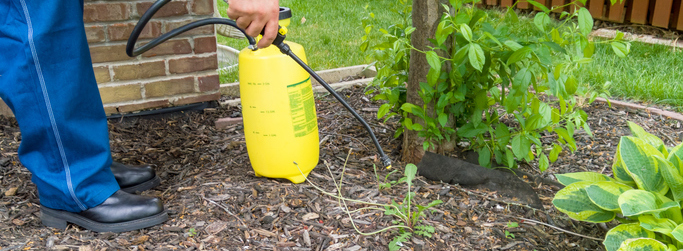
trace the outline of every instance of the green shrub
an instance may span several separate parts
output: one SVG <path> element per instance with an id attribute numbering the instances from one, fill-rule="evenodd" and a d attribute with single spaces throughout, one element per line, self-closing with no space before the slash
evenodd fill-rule
<path id="1" fill-rule="evenodd" d="M 617 55 L 624 56 L 629 52 L 629 44 L 620 42 L 622 35 L 611 41 L 595 42 L 587 37 L 593 26 L 593 20 L 587 9 L 581 8 L 573 14 L 563 12 L 559 23 L 552 23 L 547 8 L 535 15 L 533 23 L 539 35 L 522 39 L 515 36 L 509 26 L 518 26 L 519 17 L 510 7 L 503 16 L 492 16 L 470 4 L 473 0 L 450 0 L 450 5 L 446 5 L 432 41 L 434 47 L 424 51 L 430 69 L 425 82 L 420 83 L 419 95 L 425 105 L 406 103 L 406 88 L 411 48 L 411 33 L 415 30 L 410 23 L 411 1 L 399 0 L 395 11 L 407 17 L 385 30 L 373 26 L 372 15 L 364 21 L 365 33 L 361 47 L 374 62 L 379 72 L 369 92 L 375 92 L 374 99 L 388 101 L 378 110 L 378 118 L 399 116 L 402 126 L 396 132 L 395 137 L 407 130 L 417 131 L 419 136 L 424 138 L 424 150 L 438 151 L 441 146 L 466 140 L 479 154 L 479 164 L 486 167 L 497 166 L 492 162 L 512 168 L 518 160 L 530 162 L 537 160 L 542 171 L 548 168 L 550 162 L 554 162 L 564 146 L 572 151 L 577 150 L 573 132 L 580 128 L 591 134 L 587 122 L 587 114 L 580 108 L 601 94 L 576 81 L 575 70 L 591 62 L 596 43 L 610 43 Z M 558 135 L 557 140 L 552 147 L 543 147 L 540 137 L 546 133 Z M 411 120 L 407 114 L 418 116 L 420 122 Z M 503 122 L 510 122 L 519 126 L 509 127 Z M 529 0 L 534 5 L 543 6 L 536 2 Z M 545 95 L 555 97 L 549 100 Z"/>
<path id="2" fill-rule="evenodd" d="M 589 222 L 608 222 L 617 219 L 628 224 L 619 225 L 608 232 L 603 243 L 608 251 L 623 250 L 677 250 L 683 247 L 683 217 L 681 211 L 681 202 L 683 198 L 683 144 L 670 148 L 666 147 L 661 139 L 643 130 L 639 125 L 628 122 L 633 136 L 622 136 L 618 145 L 612 168 L 614 177 L 594 172 L 581 172 L 556 175 L 559 182 L 566 186 L 556 194 L 552 203 L 560 211 L 577 220 Z M 647 246 L 647 249 L 635 249 Z"/>

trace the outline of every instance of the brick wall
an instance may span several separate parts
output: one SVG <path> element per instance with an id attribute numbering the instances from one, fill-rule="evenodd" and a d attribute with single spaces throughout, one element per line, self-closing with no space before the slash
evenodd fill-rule
<path id="1" fill-rule="evenodd" d="M 135 58 L 129 58 L 125 53 L 126 42 L 139 17 L 152 5 L 153 1 L 140 1 L 86 0 L 84 10 L 84 20 L 95 73 L 106 113 L 125 113 L 148 109 L 174 106 L 220 99 L 219 79 L 216 71 L 217 67 L 216 38 L 213 26 L 204 26 L 184 33 Z M 193 21 L 213 16 L 213 0 L 181 0 L 170 2 L 158 11 L 142 32 L 137 46 L 164 33 Z"/>
<path id="2" fill-rule="evenodd" d="M 128 57 L 125 52 L 126 42 L 138 19 L 152 4 L 153 0 L 85 0 L 84 13 L 85 28 L 92 58 L 94 71 L 104 105 L 106 114 L 126 113 L 149 109 L 160 108 L 220 99 L 219 78 L 217 74 L 217 60 L 215 31 L 213 26 L 203 26 L 184 33 L 135 58 Z M 138 46 L 168 31 L 193 21 L 214 16 L 214 0 L 174 0 L 166 5 L 157 12 L 140 35 Z M 0 99 L 0 114 L 12 116 L 8 107 Z"/>

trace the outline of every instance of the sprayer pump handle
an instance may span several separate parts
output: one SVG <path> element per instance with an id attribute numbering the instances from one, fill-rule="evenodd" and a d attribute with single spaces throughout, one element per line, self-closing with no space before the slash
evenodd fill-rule
<path id="1" fill-rule="evenodd" d="M 272 43 L 272 45 L 275 45 L 276 47 L 280 47 L 281 43 L 282 45 L 284 41 L 285 40 L 287 31 L 286 27 L 278 26 L 278 30 L 276 34 L 276 37 Z M 258 49 L 258 47 L 250 45 L 249 48 L 253 51 L 259 50 Z M 259 33 L 263 36 L 265 32 L 265 29 L 264 29 Z"/>

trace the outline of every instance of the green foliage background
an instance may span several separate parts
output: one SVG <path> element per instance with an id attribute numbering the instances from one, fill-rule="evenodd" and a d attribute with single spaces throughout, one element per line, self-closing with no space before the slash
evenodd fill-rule
<path id="1" fill-rule="evenodd" d="M 623 34 L 611 41 L 592 41 L 587 38 L 594 24 L 589 11 L 582 7 L 572 14 L 563 12 L 557 25 L 552 24 L 546 7 L 534 1 L 528 2 L 544 10 L 534 16 L 534 25 L 538 32 L 525 37 L 516 36 L 509 28 L 518 26 L 520 19 L 512 7 L 502 16 L 494 16 L 473 6 L 469 0 L 451 0 L 449 5 L 444 5 L 445 10 L 431 42 L 434 46 L 423 52 L 430 67 L 426 83 L 421 81 L 419 95 L 425 105 L 410 104 L 406 99 L 409 59 L 409 50 L 417 50 L 409 43 L 414 29 L 410 23 L 411 1 L 398 0 L 399 4 L 392 10 L 405 18 L 385 29 L 373 24 L 373 14 L 363 21 L 365 33 L 361 47 L 373 61 L 379 72 L 370 91 L 376 94 L 375 99 L 388 101 L 379 109 L 378 118 L 399 117 L 403 126 L 397 131 L 396 137 L 406 130 L 418 131 L 418 136 L 425 138 L 424 150 L 440 151 L 443 145 L 464 140 L 469 142 L 471 148 L 479 153 L 479 164 L 489 167 L 498 166 L 515 167 L 518 161 L 537 162 L 542 172 L 555 160 L 564 147 L 571 151 L 576 150 L 574 131 L 581 128 L 591 135 L 586 113 L 580 108 L 606 93 L 597 91 L 579 83 L 576 76 L 577 70 L 587 70 L 586 65 L 592 62 L 596 44 L 609 43 L 616 55 L 624 57 L 629 53 L 630 44 L 621 41 Z M 547 151 L 540 139 L 545 134 L 557 134 L 557 140 Z M 415 115 L 420 121 L 413 121 L 407 114 Z M 568 6 L 573 6 L 582 1 L 569 2 Z"/>

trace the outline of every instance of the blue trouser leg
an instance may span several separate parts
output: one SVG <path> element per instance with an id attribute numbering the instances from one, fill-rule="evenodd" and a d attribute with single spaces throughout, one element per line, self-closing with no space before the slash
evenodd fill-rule
<path id="1" fill-rule="evenodd" d="M 99 205 L 120 188 L 109 167 L 112 161 L 109 144 L 107 123 L 93 70 L 83 23 L 83 1 L 63 0 L 40 1 L 34 0 L 1 0 L 0 5 L 0 96 L 14 112 L 22 133 L 22 139 L 19 149 L 19 159 L 33 174 L 32 180 L 37 186 L 41 204 L 50 208 L 78 212 Z"/>

